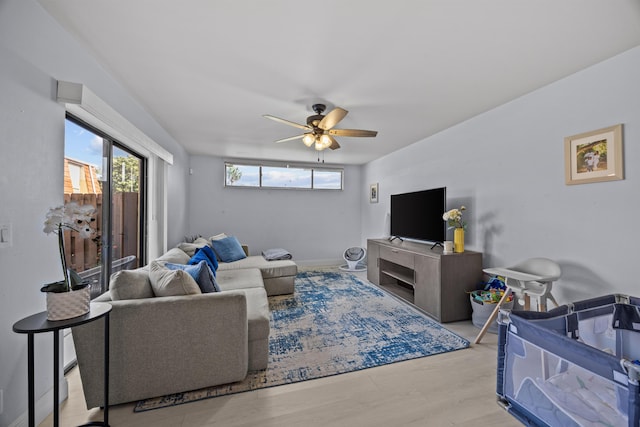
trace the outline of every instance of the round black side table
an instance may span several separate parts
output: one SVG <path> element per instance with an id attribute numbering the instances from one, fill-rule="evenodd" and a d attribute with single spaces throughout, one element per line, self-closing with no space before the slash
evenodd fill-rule
<path id="1" fill-rule="evenodd" d="M 13 324 L 13 331 L 17 333 L 28 334 L 28 411 L 29 427 L 35 427 L 35 396 L 34 375 L 35 371 L 34 362 L 34 335 L 38 333 L 53 332 L 54 342 L 53 348 L 54 364 L 54 412 L 53 417 L 54 427 L 59 427 L 59 330 L 82 325 L 104 317 L 104 416 L 103 421 L 90 422 L 83 426 L 103 426 L 108 427 L 108 389 L 109 367 L 109 313 L 113 307 L 107 303 L 90 303 L 90 311 L 85 315 L 66 320 L 54 321 L 47 320 L 47 312 L 45 311 L 24 318 Z"/>

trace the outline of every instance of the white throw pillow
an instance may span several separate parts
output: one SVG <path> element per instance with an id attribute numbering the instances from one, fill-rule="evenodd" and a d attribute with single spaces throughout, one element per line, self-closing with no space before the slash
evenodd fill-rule
<path id="1" fill-rule="evenodd" d="M 221 233 L 210 237 L 209 240 L 211 241 L 216 240 L 220 240 L 228 237 L 225 233 Z"/>
<path id="2" fill-rule="evenodd" d="M 162 262 L 157 261 L 153 261 L 150 265 L 149 275 L 151 286 L 156 297 L 171 296 L 178 296 L 196 294 L 200 294 L 201 290 L 195 280 L 186 272 L 182 270 L 171 270 L 165 267 Z"/>

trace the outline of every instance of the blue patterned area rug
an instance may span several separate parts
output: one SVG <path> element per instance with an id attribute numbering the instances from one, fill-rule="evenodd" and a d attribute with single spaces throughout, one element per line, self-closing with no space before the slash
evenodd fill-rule
<path id="1" fill-rule="evenodd" d="M 295 295 L 269 297 L 271 324 L 269 366 L 265 371 L 250 372 L 246 379 L 241 382 L 143 400 L 135 405 L 134 412 L 146 411 L 241 392 L 324 377 L 466 348 L 470 342 L 448 330 L 413 307 L 349 273 L 308 271 L 297 274 L 295 285 Z"/>

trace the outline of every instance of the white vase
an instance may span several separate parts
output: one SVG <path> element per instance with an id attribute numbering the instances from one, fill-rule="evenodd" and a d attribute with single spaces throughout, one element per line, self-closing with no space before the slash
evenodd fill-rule
<path id="1" fill-rule="evenodd" d="M 56 293 L 54 292 L 46 292 L 47 319 L 53 321 L 65 320 L 81 316 L 89 312 L 90 308 L 90 286 L 86 286 L 81 289 L 73 291 Z"/>

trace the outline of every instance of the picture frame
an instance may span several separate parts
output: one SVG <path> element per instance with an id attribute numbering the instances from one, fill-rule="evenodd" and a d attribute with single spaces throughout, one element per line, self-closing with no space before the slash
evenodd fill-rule
<path id="1" fill-rule="evenodd" d="M 378 196 L 379 192 L 378 183 L 375 183 L 370 185 L 370 191 L 369 195 L 370 203 L 378 203 Z"/>
<path id="2" fill-rule="evenodd" d="M 569 185 L 618 180 L 624 179 L 622 132 L 622 123 L 613 126 L 579 134 L 564 138 L 565 164 L 565 183 Z"/>

